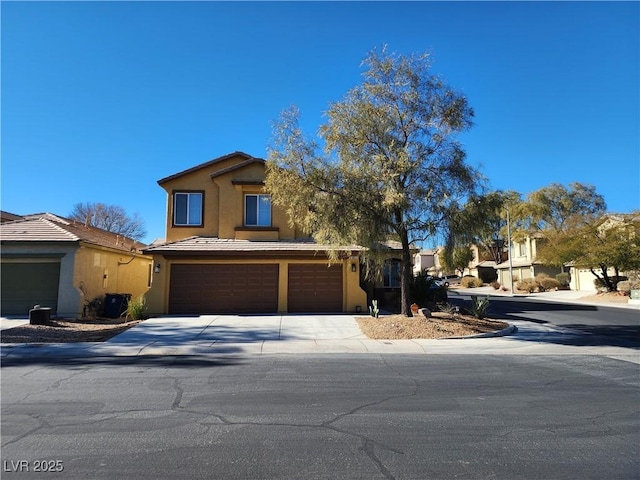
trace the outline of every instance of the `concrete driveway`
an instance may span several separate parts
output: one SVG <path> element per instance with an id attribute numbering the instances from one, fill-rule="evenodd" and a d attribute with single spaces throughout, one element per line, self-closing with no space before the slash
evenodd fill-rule
<path id="1" fill-rule="evenodd" d="M 107 343 L 118 344 L 134 344 L 143 345 L 152 342 L 157 346 L 181 345 L 191 343 L 254 343 L 267 341 L 341 339 L 349 340 L 366 338 L 361 332 L 353 316 L 346 315 L 198 315 L 175 317 L 171 316 L 149 319 L 113 338 Z"/>

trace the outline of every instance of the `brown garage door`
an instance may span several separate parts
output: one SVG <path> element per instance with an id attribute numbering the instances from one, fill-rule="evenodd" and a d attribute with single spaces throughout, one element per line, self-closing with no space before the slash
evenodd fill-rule
<path id="1" fill-rule="evenodd" d="M 271 313 L 277 311 L 278 301 L 278 278 L 279 266 L 275 264 L 260 265 L 250 264 L 224 265 L 198 264 L 175 264 L 171 266 L 169 301 L 169 314 L 219 313 Z"/>
<path id="2" fill-rule="evenodd" d="M 324 264 L 291 264 L 289 268 L 288 285 L 288 312 L 341 312 L 343 308 L 343 282 L 342 265 L 333 265 L 329 267 Z"/>

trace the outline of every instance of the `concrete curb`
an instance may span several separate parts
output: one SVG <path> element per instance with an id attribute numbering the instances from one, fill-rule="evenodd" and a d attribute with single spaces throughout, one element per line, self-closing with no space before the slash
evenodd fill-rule
<path id="1" fill-rule="evenodd" d="M 456 339 L 463 339 L 486 338 L 490 338 L 507 336 L 512 334 L 516 332 L 518 328 L 514 325 L 510 324 L 508 326 L 502 329 L 497 331 L 471 335 L 461 336 L 443 337 L 437 340 Z"/>

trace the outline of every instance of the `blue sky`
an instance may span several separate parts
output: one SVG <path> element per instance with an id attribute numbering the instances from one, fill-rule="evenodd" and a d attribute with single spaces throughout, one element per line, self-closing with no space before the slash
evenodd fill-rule
<path id="1" fill-rule="evenodd" d="M 77 202 L 104 202 L 144 216 L 148 232 L 145 242 L 164 237 L 166 196 L 156 180 L 236 150 L 264 157 L 272 134 L 272 123 L 290 104 L 299 106 L 305 131 L 314 135 L 330 102 L 336 101 L 361 80 L 361 61 L 367 52 L 384 44 L 397 53 L 432 51 L 433 70 L 466 95 L 475 111 L 475 126 L 460 138 L 466 147 L 469 164 L 480 167 L 494 189 L 514 189 L 524 195 L 554 182 L 565 184 L 575 181 L 591 184 L 604 196 L 610 211 L 627 212 L 640 208 L 640 126 L 639 39 L 640 6 L 639 2 L 277 2 L 1 2 L 2 105 L 1 209 L 19 214 L 47 211 L 67 216 Z"/>

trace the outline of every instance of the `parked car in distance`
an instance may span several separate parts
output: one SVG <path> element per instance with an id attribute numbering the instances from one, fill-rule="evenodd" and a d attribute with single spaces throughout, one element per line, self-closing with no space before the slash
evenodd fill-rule
<path id="1" fill-rule="evenodd" d="M 461 280 L 461 277 L 457 275 L 445 275 L 439 278 L 439 280 L 447 287 L 452 284 L 460 284 Z"/>

